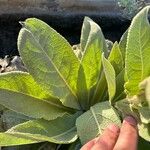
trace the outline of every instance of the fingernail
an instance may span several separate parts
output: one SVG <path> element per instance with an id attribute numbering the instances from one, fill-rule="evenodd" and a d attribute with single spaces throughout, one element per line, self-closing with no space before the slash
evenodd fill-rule
<path id="1" fill-rule="evenodd" d="M 112 124 L 108 126 L 108 129 L 115 133 L 119 133 L 120 129 L 117 125 Z"/>
<path id="2" fill-rule="evenodd" d="M 131 116 L 127 116 L 126 118 L 125 116 L 123 123 L 127 123 L 133 126 L 137 126 L 137 122 L 136 119 L 135 119 Z"/>

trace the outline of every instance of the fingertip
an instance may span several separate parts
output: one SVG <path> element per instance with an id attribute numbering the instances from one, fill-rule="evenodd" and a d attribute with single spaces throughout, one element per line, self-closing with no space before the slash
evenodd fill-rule
<path id="1" fill-rule="evenodd" d="M 113 124 L 110 125 L 105 129 L 103 133 L 96 141 L 94 148 L 97 147 L 98 149 L 98 147 L 102 149 L 113 149 L 114 146 L 116 142 L 119 135 L 120 129 L 117 125 Z"/>
<path id="2" fill-rule="evenodd" d="M 132 116 L 128 116 L 124 118 L 120 132 L 120 134 L 118 138 L 117 143 L 115 145 L 114 150 L 125 149 L 131 150 L 135 150 L 137 149 L 138 133 L 137 126 L 137 122 Z M 132 148 L 131 146 L 132 144 Z"/>
<path id="3" fill-rule="evenodd" d="M 137 123 L 136 119 L 131 116 L 128 116 L 124 118 L 123 123 L 123 124 L 127 124 L 126 123 L 133 126 L 134 127 L 138 126 L 137 125 Z"/>

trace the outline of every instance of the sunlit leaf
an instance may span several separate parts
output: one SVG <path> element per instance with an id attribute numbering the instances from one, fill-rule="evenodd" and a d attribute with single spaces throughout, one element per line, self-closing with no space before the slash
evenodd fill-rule
<path id="1" fill-rule="evenodd" d="M 71 107 L 73 108 L 80 109 L 80 105 L 78 101 L 78 99 L 76 95 L 76 86 L 78 74 L 79 65 L 79 61 L 72 50 L 72 49 L 68 42 L 60 35 L 57 32 L 42 21 L 34 18 L 30 18 L 25 21 L 23 27 L 20 32 L 19 34 L 18 41 L 18 46 L 19 52 L 29 72 L 40 86 L 51 94 L 55 97 L 59 98 L 65 106 Z"/>
<path id="2" fill-rule="evenodd" d="M 91 107 L 89 111 L 86 112 L 78 118 L 77 119 L 76 125 L 77 127 L 77 132 L 82 143 L 83 144 L 84 144 L 90 140 L 102 134 L 103 131 L 109 124 L 114 123 L 118 125 L 120 125 L 120 120 L 114 109 L 110 106 L 109 102 L 101 102 Z"/>
<path id="3" fill-rule="evenodd" d="M 125 66 L 126 76 L 126 84 L 125 86 L 127 94 L 131 96 L 135 95 L 139 93 L 139 88 L 138 86 L 141 81 L 150 75 L 150 63 L 149 59 L 150 53 L 150 25 L 148 20 L 148 16 L 149 6 L 147 6 L 138 13 L 133 19 L 131 24 L 129 28 L 127 41 L 126 54 Z"/>

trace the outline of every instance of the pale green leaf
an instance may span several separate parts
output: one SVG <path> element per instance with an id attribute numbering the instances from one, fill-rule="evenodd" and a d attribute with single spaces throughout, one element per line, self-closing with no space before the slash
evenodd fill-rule
<path id="1" fill-rule="evenodd" d="M 91 106 L 101 101 L 104 101 L 108 99 L 104 98 L 108 91 L 107 90 L 107 82 L 105 76 L 104 70 L 102 70 L 100 77 L 95 87 L 97 88 L 94 89 L 93 87 L 93 93 L 91 94 L 93 94 L 91 99 L 90 102 L 91 105 L 89 106 Z"/>
<path id="2" fill-rule="evenodd" d="M 124 78 L 124 70 L 126 69 L 124 69 L 117 75 L 116 80 L 116 93 L 112 101 L 112 103 L 122 99 L 126 97 L 126 95 L 124 91 L 124 81 L 125 83 Z"/>
<path id="3" fill-rule="evenodd" d="M 116 82 L 115 75 L 116 77 L 115 72 L 115 71 L 113 67 L 109 61 L 103 56 L 105 55 L 102 55 L 102 62 L 103 68 L 107 83 L 108 86 L 109 100 L 112 100 L 115 94 L 116 90 Z"/>
<path id="4" fill-rule="evenodd" d="M 150 108 L 148 107 L 139 107 L 138 111 L 139 109 L 139 111 L 141 122 L 146 124 L 150 123 Z"/>
<path id="5" fill-rule="evenodd" d="M 81 64 L 80 66 L 78 74 L 77 87 L 77 95 L 79 99 L 79 101 L 81 105 L 82 109 L 87 110 L 89 107 L 88 98 L 88 94 L 87 89 L 85 76 L 84 72 L 83 67 Z"/>
<path id="6" fill-rule="evenodd" d="M 150 124 L 140 124 L 139 126 L 138 124 L 139 134 L 143 139 L 144 139 L 150 142 Z"/>
<path id="7" fill-rule="evenodd" d="M 33 118 L 30 118 L 21 114 L 15 112 L 10 110 L 5 110 L 7 111 L 4 111 L 1 117 L 3 122 L 4 129 L 7 130 L 18 124 L 31 120 Z"/>
<path id="8" fill-rule="evenodd" d="M 121 38 L 120 45 L 116 42 L 115 42 L 108 58 L 108 59 L 114 68 L 116 76 L 116 93 L 114 97 L 112 102 L 114 102 L 125 97 L 124 88 L 124 59 L 122 55 L 124 55 L 125 51 L 123 51 L 124 42 L 125 37 L 124 36 Z M 123 52 L 121 53 L 120 47 L 121 47 Z"/>
<path id="9" fill-rule="evenodd" d="M 64 105 L 70 107 L 78 109 L 81 109 L 76 94 L 76 86 L 78 74 L 79 65 L 80 65 L 78 58 L 75 55 L 71 47 L 67 41 L 53 29 L 47 25 L 47 24 L 40 20 L 33 18 L 29 18 L 23 23 L 23 27 L 20 32 L 19 34 L 18 41 L 18 48 L 21 56 L 29 72 L 40 86 L 54 96 L 60 99 Z"/>
<path id="10" fill-rule="evenodd" d="M 85 17 L 83 23 L 81 32 L 80 43 L 80 48 L 82 52 L 86 51 L 86 49 L 88 46 L 96 37 L 100 39 L 101 47 L 99 48 L 103 48 L 99 50 L 106 52 L 105 53 L 107 56 L 107 48 L 105 40 L 102 32 L 101 29 L 98 24 L 96 24 L 93 20 L 88 17 Z M 97 31 L 98 33 L 95 32 Z"/>
<path id="11" fill-rule="evenodd" d="M 76 124 L 77 128 L 77 132 L 81 141 L 82 144 L 84 144 L 90 140 L 102 134 L 103 131 L 109 124 L 114 123 L 118 125 L 122 124 L 121 123 L 119 118 L 115 111 L 110 105 L 108 101 L 106 102 L 102 102 L 95 105 L 91 107 L 89 111 L 86 112 L 78 118 L 77 119 Z"/>
<path id="12" fill-rule="evenodd" d="M 119 48 L 122 55 L 123 62 L 123 66 L 125 62 L 125 58 L 126 48 L 127 40 L 128 30 L 126 30 L 124 34 L 122 36 L 119 42 Z"/>
<path id="13" fill-rule="evenodd" d="M 85 76 L 86 83 L 87 89 L 83 89 L 83 91 L 89 91 L 87 92 L 88 97 L 86 98 L 87 104 L 88 106 L 90 102 L 90 96 L 91 88 L 95 86 L 96 85 L 100 75 L 101 69 L 101 56 L 102 52 L 106 50 L 106 45 L 104 37 L 100 27 L 92 20 L 90 18 L 86 17 L 85 18 L 83 24 L 81 36 L 81 48 L 83 52 L 83 56 L 81 60 L 81 64 L 82 64 Z M 81 81 L 80 84 L 83 84 Z"/>
<path id="14" fill-rule="evenodd" d="M 133 109 L 130 105 L 130 103 L 128 99 L 124 99 L 122 100 L 121 100 L 115 103 L 115 107 L 118 111 L 119 112 L 120 112 L 121 117 L 122 115 L 122 119 L 127 116 L 132 116 L 138 121 L 140 121 L 139 117 L 140 118 L 138 111 L 139 110 Z"/>
<path id="15" fill-rule="evenodd" d="M 41 141 L 33 139 L 34 138 L 28 138 L 30 137 L 27 138 L 23 136 L 19 136 L 14 134 L 4 133 L 0 133 L 0 146 L 10 146 L 21 145 L 30 144 L 37 143 L 41 142 Z"/>
<path id="16" fill-rule="evenodd" d="M 87 17 L 85 17 L 84 24 L 85 22 L 85 26 L 87 23 L 89 27 L 90 25 L 89 36 L 88 34 L 88 39 L 86 39 L 86 45 L 84 51 L 83 58 L 82 56 L 81 64 L 83 65 L 84 73 L 85 71 L 86 82 L 88 90 L 95 85 L 99 77 L 101 66 L 101 54 L 102 52 L 105 48 L 105 42 L 104 37 L 101 30 L 99 26 L 89 18 Z M 85 30 L 84 32 L 89 32 Z M 81 42 L 82 44 L 82 39 Z M 86 26 L 84 27 L 86 28 Z M 84 38 L 83 36 L 82 38 Z"/>
<path id="17" fill-rule="evenodd" d="M 145 79 L 139 84 L 139 86 L 140 90 L 144 91 L 144 99 L 142 99 L 143 102 L 148 104 L 150 109 L 150 91 L 149 93 L 150 89 L 150 77 L 149 77 Z"/>
<path id="18" fill-rule="evenodd" d="M 85 17 L 83 23 L 81 32 L 80 43 L 80 47 L 82 52 L 86 51 L 85 50 L 86 45 L 88 40 L 91 29 L 91 26 L 89 22 L 91 19 L 87 17 Z"/>
<path id="19" fill-rule="evenodd" d="M 114 69 L 116 73 L 117 76 L 121 71 L 122 71 L 124 67 L 123 64 L 124 64 L 121 52 L 119 46 L 119 45 L 116 41 L 113 46 L 109 56 L 108 59 L 114 68 Z"/>
<path id="20" fill-rule="evenodd" d="M 18 72 L 10 72 L 12 73 L 8 73 L 0 75 L 0 104 L 1 104 L 10 109 L 30 117 L 37 118 L 43 118 L 47 120 L 55 119 L 56 118 L 60 116 L 63 116 L 69 109 L 63 106 L 58 100 L 53 98 L 41 89 L 36 83 L 33 79 L 28 73 Z"/>
<path id="21" fill-rule="evenodd" d="M 0 74 L 0 88 L 5 89 L 6 89 L 22 93 L 27 93 L 25 94 L 30 95 L 34 97 L 39 97 L 37 98 L 53 101 L 59 102 L 61 105 L 61 102 L 57 101 L 59 100 L 53 98 L 49 93 L 44 91 L 34 80 L 32 76 L 28 73 L 19 71 L 15 71 L 11 72 Z"/>
<path id="22" fill-rule="evenodd" d="M 15 134 L 16 135 L 20 136 L 22 135 L 31 138 L 41 141 L 46 141 L 54 143 L 62 144 L 66 144 L 71 143 L 77 140 L 78 137 L 77 134 L 75 125 L 76 119 L 80 114 L 81 113 L 77 113 L 71 116 L 65 115 L 54 120 L 49 121 L 43 120 L 32 120 L 18 125 L 14 127 L 7 131 L 7 133 Z"/>
<path id="23" fill-rule="evenodd" d="M 139 93 L 139 88 L 138 86 L 141 81 L 150 75 L 150 63 L 149 59 L 150 53 L 150 25 L 148 20 L 148 16 L 149 6 L 147 6 L 138 13 L 133 19 L 130 27 L 128 33 L 127 43 L 126 54 L 125 66 L 126 76 L 127 77 L 125 86 L 127 94 L 131 96 L 135 95 Z"/>

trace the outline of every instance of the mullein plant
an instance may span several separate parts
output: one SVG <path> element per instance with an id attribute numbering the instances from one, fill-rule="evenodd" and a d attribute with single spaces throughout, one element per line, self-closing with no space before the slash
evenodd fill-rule
<path id="1" fill-rule="evenodd" d="M 138 122 L 139 134 L 144 140 L 146 145 L 150 140 L 150 63 L 149 59 L 150 53 L 150 26 L 148 18 L 149 5 L 138 13 L 133 19 L 129 28 L 123 35 L 119 43 L 115 42 L 112 47 L 111 51 L 108 50 L 105 39 L 100 27 L 92 20 L 86 16 L 84 20 L 81 33 L 80 44 L 75 54 L 70 44 L 63 37 L 41 20 L 34 18 L 25 19 L 25 22 L 21 22 L 22 26 L 18 38 L 18 49 L 21 57 L 29 73 L 18 71 L 0 74 L 0 104 L 6 108 L 8 112 L 17 114 L 19 121 L 13 123 L 7 131 L 0 133 L 0 146 L 7 146 L 20 145 L 44 142 L 45 141 L 58 144 L 71 144 L 69 149 L 75 150 L 90 140 L 102 134 L 103 131 L 109 124 L 114 123 L 120 126 L 123 117 L 127 115 L 134 116 Z"/>

